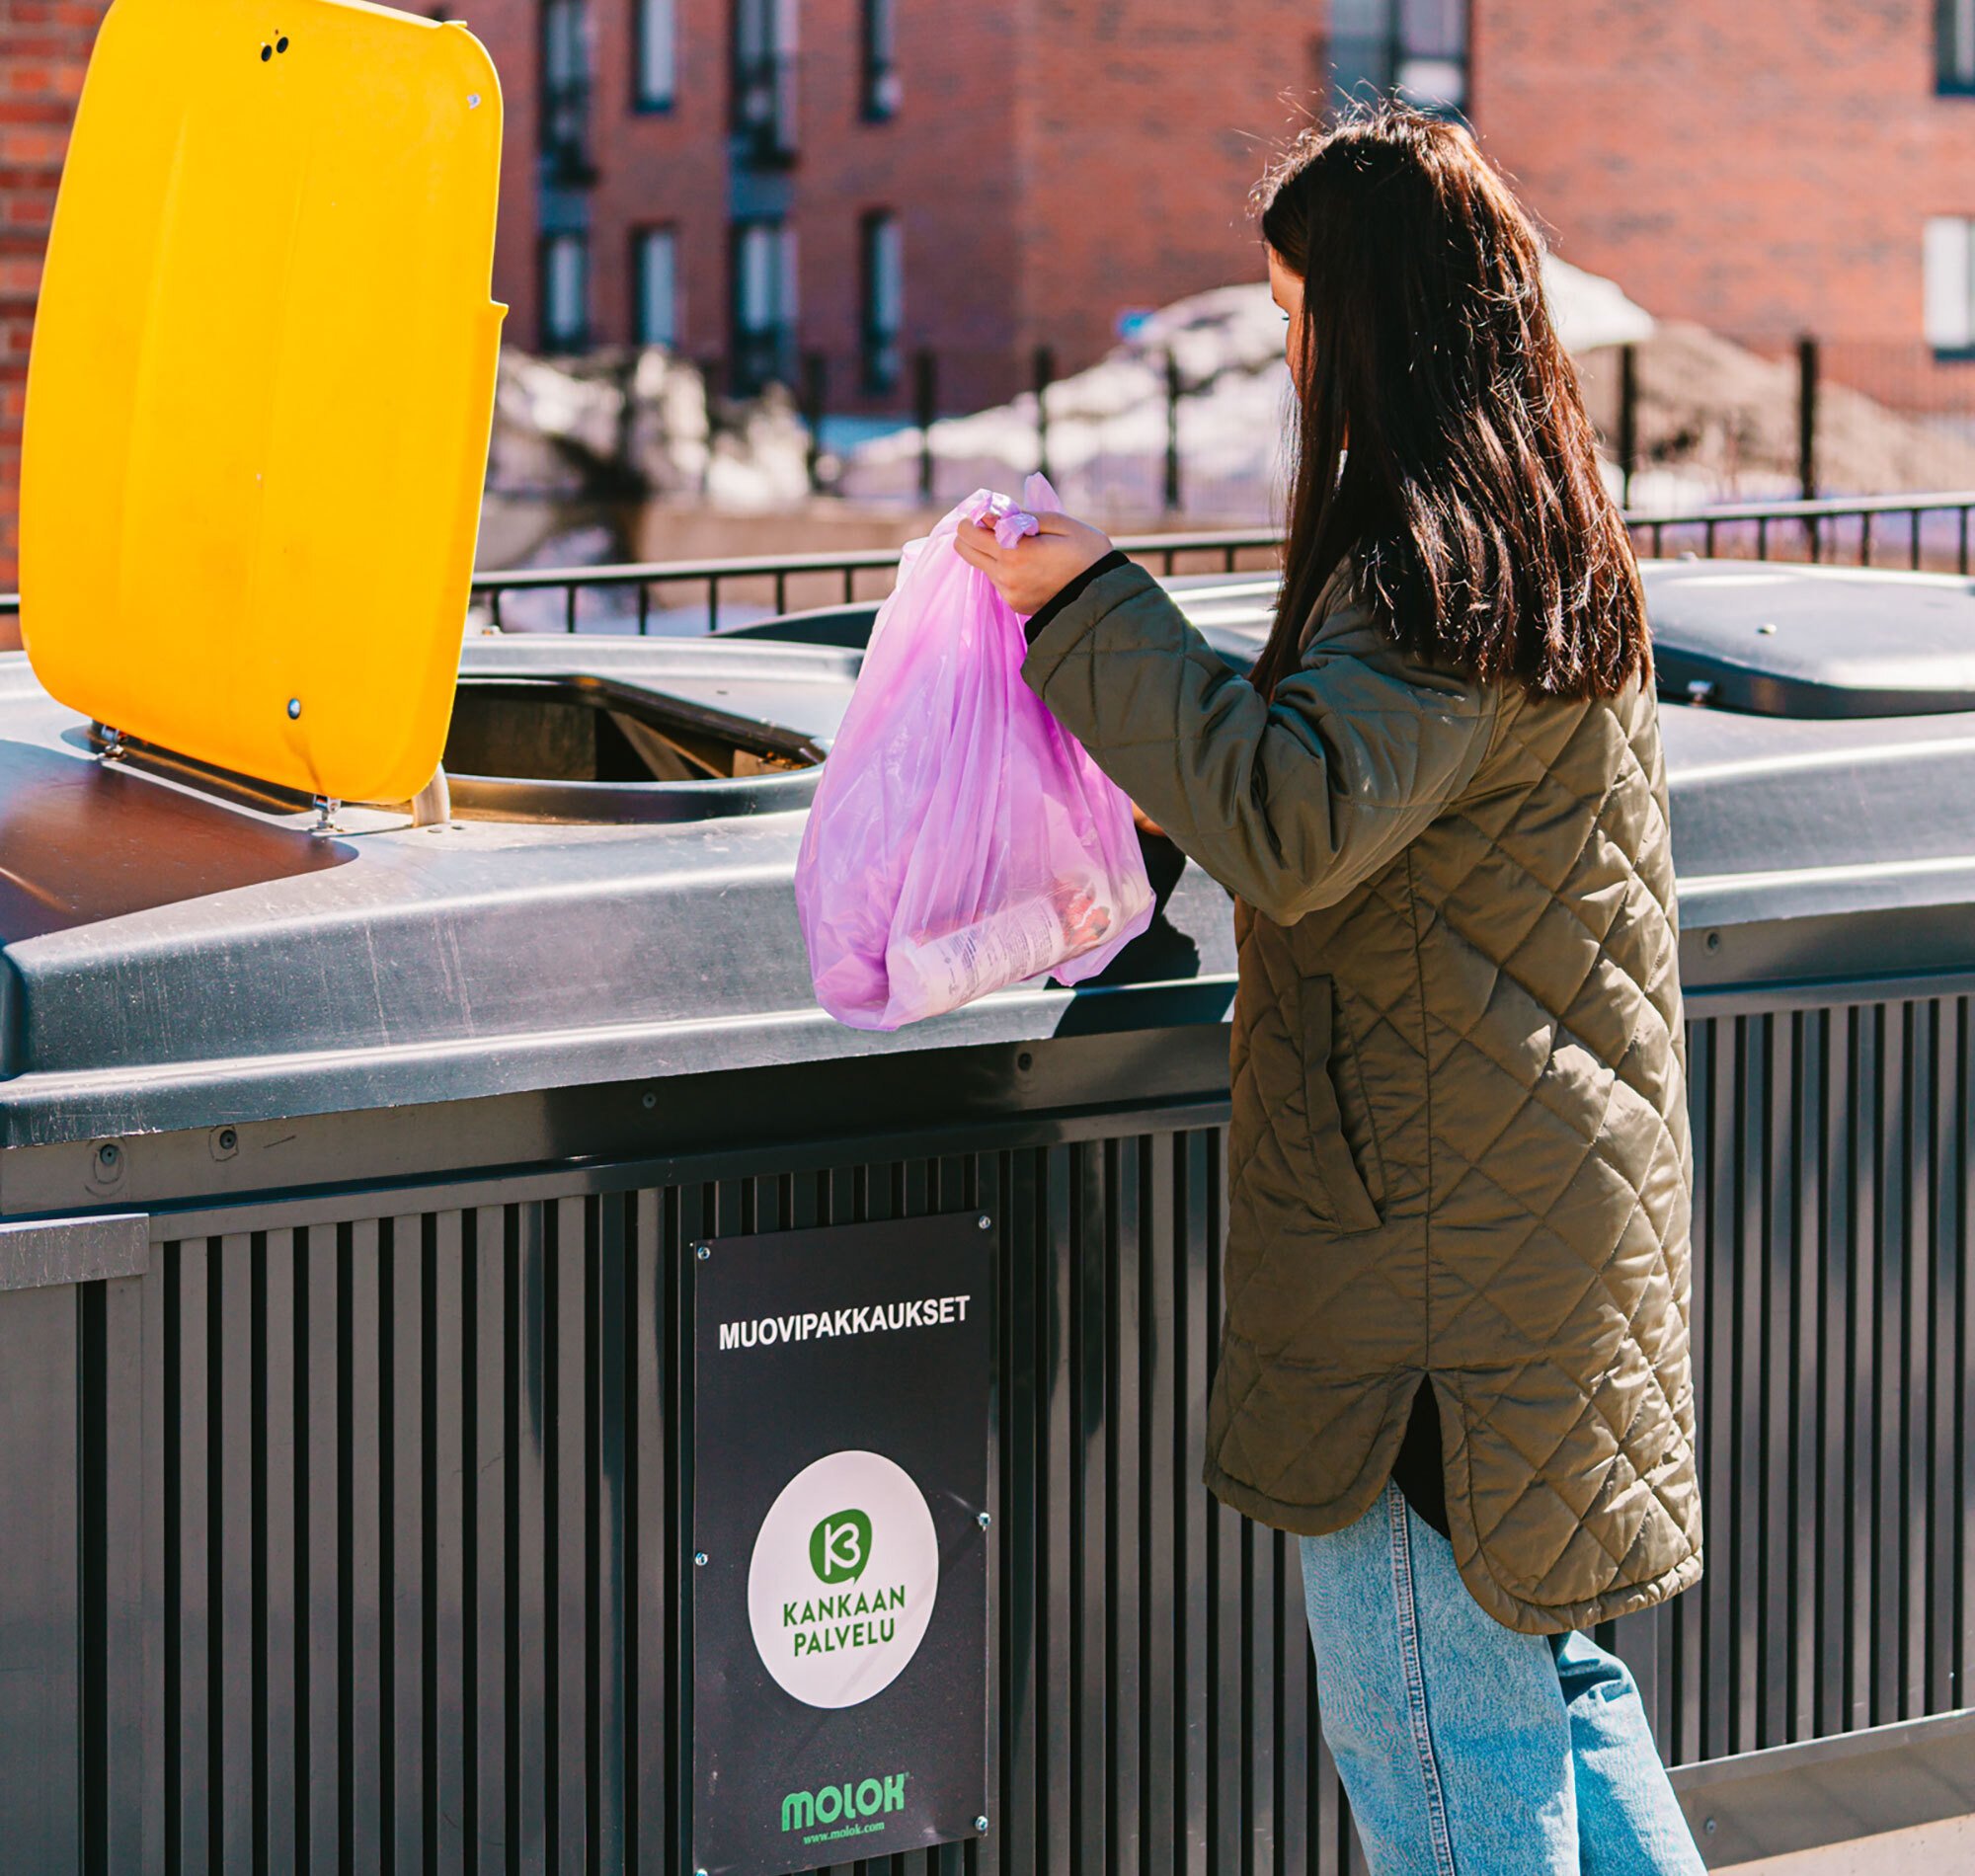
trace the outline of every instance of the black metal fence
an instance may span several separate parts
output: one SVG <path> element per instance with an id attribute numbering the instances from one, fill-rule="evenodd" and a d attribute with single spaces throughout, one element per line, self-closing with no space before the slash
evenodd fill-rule
<path id="1" fill-rule="evenodd" d="M 708 629 L 719 629 L 723 608 L 770 612 L 882 597 L 898 562 L 895 550 L 870 550 L 790 557 L 780 556 L 485 574 L 472 589 L 490 627 L 514 630 L 516 596 L 533 601 L 523 629 L 580 631 L 592 624 L 641 633 L 668 629 L 666 613 L 703 618 Z M 1970 573 L 1970 515 L 1975 512 L 1975 491 L 1939 494 L 1727 507 L 1669 516 L 1627 516 L 1636 547 L 1647 556 L 1678 554 L 1898 567 Z M 1281 534 L 1271 529 L 1148 533 L 1119 538 L 1118 546 L 1163 575 L 1272 570 L 1280 553 Z"/>
<path id="2" fill-rule="evenodd" d="M 742 414 L 772 385 L 799 413 L 809 435 L 810 486 L 820 493 L 941 501 L 978 481 L 983 455 L 951 428 L 964 412 L 998 412 L 986 452 L 1004 472 L 1038 465 L 1068 482 L 1080 512 L 1228 523 L 1264 516 L 1271 495 L 1266 463 L 1224 474 L 1216 433 L 1252 420 L 1241 385 L 1276 366 L 1253 343 L 1202 328 L 1141 327 L 1089 376 L 1062 368 L 1090 345 L 916 349 L 897 326 L 868 320 L 853 345 L 830 352 L 807 347 L 791 320 L 691 361 L 716 405 Z M 1727 334 L 1672 321 L 1635 344 L 1597 347 L 1578 355 L 1578 369 L 1605 453 L 1628 507 L 1671 513 L 1721 501 L 1815 499 L 1825 493 L 1963 487 L 1975 479 L 1975 354 L 1946 354 L 1925 344 L 1771 332 Z M 1245 414 L 1216 417 L 1213 406 L 1230 394 Z"/>
<path id="3" fill-rule="evenodd" d="M 494 629 L 582 631 L 595 626 L 643 635 L 677 630 L 682 616 L 708 631 L 751 614 L 880 598 L 899 561 L 896 550 L 880 549 L 482 573 L 472 582 L 472 600 Z M 1933 494 L 1725 506 L 1667 515 L 1626 515 L 1635 545 L 1646 556 L 1680 555 L 1856 565 L 1970 574 L 1975 490 Z M 1148 533 L 1119 537 L 1118 546 L 1163 575 L 1271 571 L 1281 550 L 1280 531 L 1259 528 Z M 19 594 L 0 593 L 0 619 L 19 614 Z"/>

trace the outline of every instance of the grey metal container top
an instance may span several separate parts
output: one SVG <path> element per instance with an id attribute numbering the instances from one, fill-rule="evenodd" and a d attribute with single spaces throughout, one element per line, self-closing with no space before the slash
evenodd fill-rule
<path id="1" fill-rule="evenodd" d="M 499 637 L 468 640 L 448 757 L 456 818 L 445 827 L 413 827 L 402 810 L 350 808 L 337 835 L 312 835 L 303 803 L 187 773 L 162 759 L 98 760 L 88 725 L 44 695 L 22 656 L 0 656 L 0 1147 L 844 1056 L 1224 1019 L 1234 967 L 1226 895 L 1160 842 L 1152 857 L 1162 915 L 1095 987 L 1024 986 L 889 1037 L 841 1029 L 814 1005 L 790 886 L 807 804 L 857 673 L 854 642 L 869 625 L 869 606 L 804 616 L 778 629 L 700 641 Z M 1660 663 L 1681 903 L 1683 978 L 1691 993 L 1831 976 L 1919 974 L 1975 967 L 1975 599 L 1969 582 L 1723 563 L 1659 563 L 1646 570 Z M 1265 629 L 1273 579 L 1234 575 L 1169 583 L 1231 663 L 1251 657 Z M 1705 708 L 1682 700 L 1695 681 L 1716 685 Z"/>

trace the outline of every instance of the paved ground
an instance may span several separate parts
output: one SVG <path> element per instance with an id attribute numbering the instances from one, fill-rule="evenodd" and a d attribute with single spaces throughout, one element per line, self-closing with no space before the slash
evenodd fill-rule
<path id="1" fill-rule="evenodd" d="M 1850 1844 L 1804 1851 L 1721 1867 L 1713 1876 L 1950 1876 L 1956 1872 L 1975 1872 L 1975 1818 L 1963 1818 L 1856 1840 Z"/>

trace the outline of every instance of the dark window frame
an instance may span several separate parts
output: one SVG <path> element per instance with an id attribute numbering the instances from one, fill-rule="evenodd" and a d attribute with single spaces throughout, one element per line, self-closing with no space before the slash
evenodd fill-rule
<path id="1" fill-rule="evenodd" d="M 786 309 L 786 281 L 777 320 L 769 327 L 750 331 L 742 325 L 744 252 L 750 230 L 769 229 L 776 237 L 778 251 L 774 263 L 779 278 L 787 264 L 787 239 L 791 224 L 787 215 L 755 215 L 739 218 L 730 223 L 728 320 L 731 343 L 729 381 L 735 395 L 754 395 L 770 380 L 792 383 L 797 333 Z M 756 370 L 760 356 L 768 357 L 766 370 Z"/>
<path id="2" fill-rule="evenodd" d="M 1473 0 L 1459 0 L 1460 42 L 1457 50 L 1409 46 L 1404 36 L 1404 0 L 1379 0 L 1385 17 L 1382 38 L 1338 33 L 1334 22 L 1319 43 L 1319 60 L 1327 90 L 1338 105 L 1362 100 L 1368 87 L 1379 97 L 1398 97 L 1398 72 L 1408 61 L 1440 60 L 1457 65 L 1461 73 L 1461 98 L 1452 104 L 1411 101 L 1417 109 L 1471 123 L 1474 110 Z M 1338 49 L 1343 46 L 1373 49 L 1379 69 L 1347 85 L 1339 68 Z"/>
<path id="3" fill-rule="evenodd" d="M 593 333 L 591 255 L 591 243 L 587 230 L 559 230 L 540 233 L 537 246 L 538 326 L 541 352 L 546 355 L 569 355 L 590 350 Z M 557 243 L 575 241 L 581 252 L 582 262 L 580 321 L 573 334 L 561 335 L 552 332 L 550 325 L 552 259 Z"/>
<path id="4" fill-rule="evenodd" d="M 737 148 L 738 160 L 752 168 L 784 169 L 798 160 L 799 134 L 795 105 L 795 52 L 778 40 L 774 0 L 735 0 L 730 10 L 729 42 L 730 80 L 729 129 Z M 763 44 L 751 53 L 744 47 L 744 27 L 751 8 Z M 764 118 L 754 113 L 753 107 L 765 95 L 768 109 Z"/>
<path id="5" fill-rule="evenodd" d="M 897 55 L 898 0 L 859 0 L 860 28 L 860 86 L 859 120 L 871 124 L 895 122 L 901 112 L 899 68 Z M 881 15 L 884 32 L 880 42 Z"/>
<path id="6" fill-rule="evenodd" d="M 1936 0 L 1935 11 L 1935 95 L 1942 97 L 1975 97 L 1975 12 L 1971 12 L 1968 24 L 1968 44 L 1958 47 L 1954 17 L 1959 8 L 1959 0 Z M 1952 69 L 1950 51 L 1959 51 L 1966 57 L 1966 75 Z"/>
<path id="7" fill-rule="evenodd" d="M 678 224 L 674 219 L 635 223 L 630 231 L 631 335 L 638 346 L 663 343 L 645 340 L 646 282 L 645 264 L 646 242 L 652 235 L 665 234 L 671 237 L 672 248 L 672 319 L 673 338 L 669 350 L 676 356 L 680 355 L 684 338 L 678 275 L 680 243 Z"/>
<path id="8" fill-rule="evenodd" d="M 677 107 L 677 71 L 679 44 L 678 0 L 666 0 L 670 14 L 672 41 L 673 84 L 672 90 L 662 98 L 646 92 L 644 83 L 646 63 L 645 57 L 648 0 L 630 0 L 633 11 L 631 90 L 631 108 L 635 115 L 660 117 L 674 115 Z"/>
<path id="9" fill-rule="evenodd" d="M 550 0 L 539 12 L 537 146 L 553 180 L 562 187 L 586 187 L 596 179 L 591 140 L 591 108 L 594 93 L 594 74 L 589 38 L 590 0 Z M 578 68 L 570 72 L 558 70 L 557 32 L 559 20 L 574 19 Z"/>
<path id="10" fill-rule="evenodd" d="M 904 331 L 903 304 L 899 326 L 887 335 L 877 325 L 876 260 L 878 231 L 888 226 L 895 228 L 900 246 L 900 298 L 903 303 L 903 217 L 893 208 L 872 208 L 859 216 L 859 384 L 865 395 L 880 396 L 897 391 L 903 383 Z M 889 351 L 889 370 L 885 365 Z"/>

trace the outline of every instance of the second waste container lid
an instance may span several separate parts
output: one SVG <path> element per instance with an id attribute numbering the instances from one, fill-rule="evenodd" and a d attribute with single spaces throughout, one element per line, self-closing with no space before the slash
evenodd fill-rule
<path id="1" fill-rule="evenodd" d="M 1652 563 L 1643 568 L 1660 688 L 1665 694 L 1716 707 L 1774 717 L 1826 719 L 1924 715 L 1975 709 L 1975 582 L 1954 576 L 1853 569 L 1696 561 Z"/>

